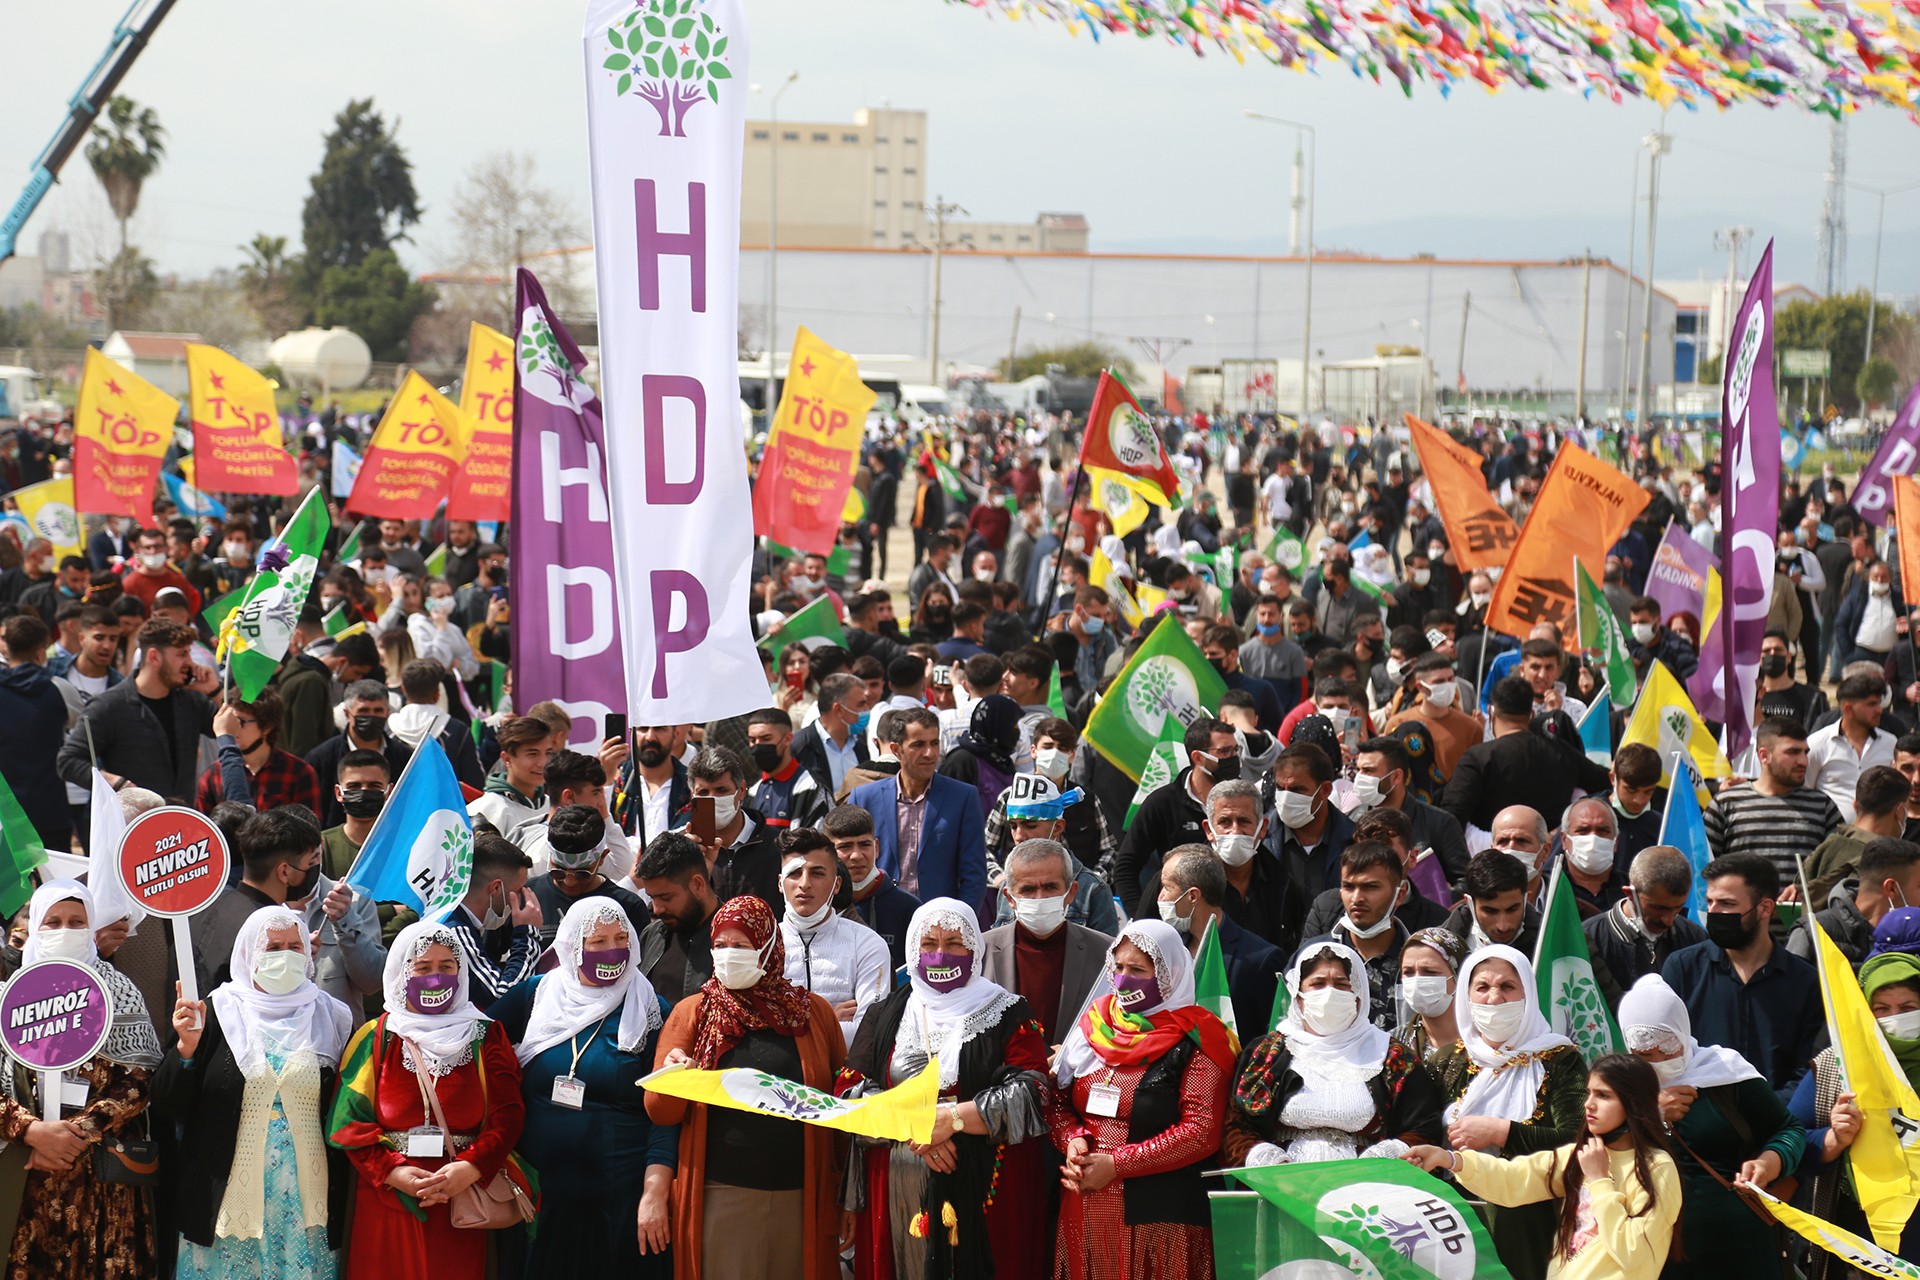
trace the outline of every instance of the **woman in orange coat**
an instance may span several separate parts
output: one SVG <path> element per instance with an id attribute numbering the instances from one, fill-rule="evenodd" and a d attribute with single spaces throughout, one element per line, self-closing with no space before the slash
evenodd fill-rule
<path id="1" fill-rule="evenodd" d="M 838 1280 L 838 1205 L 845 1141 L 838 1132 L 777 1117 L 695 1103 L 649 1091 L 646 1112 L 656 1124 L 680 1124 L 679 1161 L 671 1197 L 675 1280 Z M 729 899 L 714 915 L 711 926 L 714 977 L 676 1006 L 660 1034 L 655 1069 L 682 1064 L 708 1070 L 746 1068 L 794 1080 L 819 1091 L 830 1091 L 846 1054 L 839 1024 L 829 1003 L 786 980 L 781 932 L 770 908 L 757 897 Z"/>

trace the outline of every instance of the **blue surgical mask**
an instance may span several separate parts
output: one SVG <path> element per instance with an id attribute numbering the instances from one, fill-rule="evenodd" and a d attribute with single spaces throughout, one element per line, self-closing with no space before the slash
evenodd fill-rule
<path id="1" fill-rule="evenodd" d="M 1262 636 L 1270 637 L 1278 635 L 1282 632 L 1283 628 L 1282 624 L 1256 624 L 1256 630 Z"/>
<path id="2" fill-rule="evenodd" d="M 1089 617 L 1084 620 L 1083 628 L 1087 635 L 1097 635 L 1103 632 L 1105 623 L 1104 619 L 1096 617 Z"/>
<path id="3" fill-rule="evenodd" d="M 870 718 L 870 711 L 863 711 L 855 720 L 850 727 L 850 732 L 854 734 L 864 734 L 867 730 Z"/>

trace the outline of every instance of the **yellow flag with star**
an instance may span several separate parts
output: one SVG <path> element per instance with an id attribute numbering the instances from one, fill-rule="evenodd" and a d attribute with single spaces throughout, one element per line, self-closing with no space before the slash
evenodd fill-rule
<path id="1" fill-rule="evenodd" d="M 514 352 L 511 338 L 475 321 L 470 328 L 470 335 L 459 407 L 471 422 L 466 460 L 454 477 L 447 513 L 449 519 L 503 522 L 511 517 L 512 440 L 514 403 Z"/>
<path id="2" fill-rule="evenodd" d="M 181 407 L 178 399 L 94 349 L 88 349 L 75 415 L 74 464 L 75 496 L 81 512 L 134 518 L 144 526 L 153 524 L 152 503 L 163 457 L 173 439 L 173 429 Z"/>
<path id="3" fill-rule="evenodd" d="M 289 496 L 298 492 L 298 467 L 287 449 L 274 397 L 274 383 L 222 349 L 206 344 L 186 344 L 195 467 L 189 482 L 206 491 Z"/>

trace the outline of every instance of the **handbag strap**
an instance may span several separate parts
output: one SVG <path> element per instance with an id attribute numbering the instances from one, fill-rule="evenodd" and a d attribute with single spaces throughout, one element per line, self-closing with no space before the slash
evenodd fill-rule
<path id="1" fill-rule="evenodd" d="M 1669 1135 L 1713 1180 L 1733 1194 L 1752 1212 L 1771 1227 L 1778 1227 L 1778 1221 L 1760 1207 L 1751 1192 L 1724 1177 L 1694 1151 L 1675 1129 L 1669 1128 Z"/>
<path id="2" fill-rule="evenodd" d="M 414 1073 L 433 1120 L 440 1129 L 446 1141 L 451 1142 L 451 1130 L 448 1125 L 430 1073 L 426 1070 L 422 1051 L 409 1038 L 401 1037 L 413 1061 Z"/>

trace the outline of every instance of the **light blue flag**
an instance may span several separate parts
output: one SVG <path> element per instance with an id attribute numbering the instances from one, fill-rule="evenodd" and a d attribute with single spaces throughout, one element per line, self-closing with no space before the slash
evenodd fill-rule
<path id="1" fill-rule="evenodd" d="M 1676 752 L 1672 775 L 1673 781 L 1663 818 L 1659 842 L 1678 849 L 1686 856 L 1694 874 L 1686 910 L 1703 926 L 1706 910 L 1704 870 L 1712 858 L 1696 789 L 1697 783 L 1693 767 L 1684 752 Z"/>
<path id="2" fill-rule="evenodd" d="M 332 446 L 331 467 L 331 490 L 333 497 L 350 498 L 363 458 L 343 441 L 336 440 Z"/>
<path id="3" fill-rule="evenodd" d="M 376 902 L 394 902 L 414 908 L 424 919 L 443 920 L 464 897 L 471 879 L 473 835 L 462 792 L 438 738 L 428 737 L 412 756 L 344 881 Z"/>
<path id="4" fill-rule="evenodd" d="M 1369 531 L 1363 530 L 1346 543 L 1350 552 L 1354 552 L 1372 545 L 1372 540 Z"/>
<path id="5" fill-rule="evenodd" d="M 1585 717 L 1579 724 L 1579 731 L 1584 751 L 1588 758 L 1603 766 L 1610 766 L 1613 752 L 1611 707 L 1608 687 L 1604 687 L 1589 707 Z"/>
<path id="6" fill-rule="evenodd" d="M 163 473 L 162 478 L 165 482 L 169 496 L 181 517 L 188 519 L 204 519 L 209 518 L 223 520 L 228 518 L 228 509 L 209 495 L 186 482 L 182 477 L 169 473 Z"/>
<path id="7" fill-rule="evenodd" d="M 1781 445 L 1783 466 L 1790 471 L 1797 471 L 1803 458 L 1807 451 L 1807 445 L 1786 428 L 1781 428 Z"/>
<path id="8" fill-rule="evenodd" d="M 480 540 L 485 543 L 497 543 L 500 526 L 500 522 L 492 521 L 480 521 L 476 523 Z"/>

